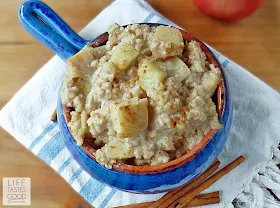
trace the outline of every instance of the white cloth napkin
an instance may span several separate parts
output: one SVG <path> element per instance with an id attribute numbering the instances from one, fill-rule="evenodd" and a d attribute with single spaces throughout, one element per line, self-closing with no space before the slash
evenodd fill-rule
<path id="1" fill-rule="evenodd" d="M 280 153 L 277 147 L 280 140 L 280 95 L 267 85 L 235 63 L 213 50 L 224 67 L 230 82 L 230 87 L 234 108 L 234 114 L 232 126 L 228 140 L 219 158 L 224 166 L 240 155 L 246 155 L 246 162 L 221 179 L 205 192 L 217 190 L 222 192 L 221 204 L 207 207 L 233 207 L 232 201 L 235 200 L 235 207 L 280 207 L 280 203 L 275 201 L 265 188 L 269 188 L 280 196 L 280 172 L 276 165 L 280 160 Z M 57 124 L 50 122 L 49 118 L 56 106 L 58 90 L 62 80 L 62 75 L 65 69 L 65 64 L 59 57 L 55 56 L 35 74 L 33 78 L 24 86 L 0 112 L 0 125 L 27 148 L 46 162 L 64 178 L 67 182 L 91 204 L 96 207 L 110 207 L 154 200 L 158 199 L 164 194 L 146 195 L 132 194 L 110 188 L 90 177 L 73 159 L 64 145 Z M 116 22 L 122 25 L 131 23 L 154 22 L 172 24 L 149 6 L 144 0 L 116 0 L 93 20 L 89 24 L 80 34 L 87 39 L 92 39 L 107 30 L 108 26 Z"/>

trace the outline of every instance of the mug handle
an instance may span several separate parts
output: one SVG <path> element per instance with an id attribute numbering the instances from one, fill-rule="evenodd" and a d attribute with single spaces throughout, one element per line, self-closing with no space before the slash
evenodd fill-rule
<path id="1" fill-rule="evenodd" d="M 48 6 L 44 3 L 37 0 L 30 0 L 23 3 L 18 12 L 18 16 L 20 21 L 25 29 L 33 36 L 45 45 L 60 57 L 65 60 L 76 54 L 79 51 L 90 41 L 86 40 L 81 37 L 76 33 Z"/>

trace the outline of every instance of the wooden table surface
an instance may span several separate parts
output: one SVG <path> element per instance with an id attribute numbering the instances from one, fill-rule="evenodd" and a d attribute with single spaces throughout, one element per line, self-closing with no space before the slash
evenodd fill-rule
<path id="1" fill-rule="evenodd" d="M 280 91 L 280 69 L 278 65 L 280 50 L 280 0 L 267 0 L 262 8 L 250 17 L 241 21 L 234 23 L 229 23 L 223 22 L 210 18 L 199 11 L 193 4 L 191 0 L 173 0 L 171 7 L 170 0 L 147 0 L 151 5 L 168 18 L 189 31 L 250 71 L 250 72 L 259 77 L 277 90 Z M 2 108 L 12 97 L 32 76 L 45 63 L 53 56 L 53 53 L 30 36 L 22 27 L 17 18 L 17 10 L 23 0 L 0 1 L 1 14 L 0 12 L 0 84 L 0 108 Z M 32 203 L 31 207 L 52 208 L 72 207 L 76 208 L 88 207 L 81 197 L 58 175 L 53 170 L 27 150 L 5 131 L 1 128 L 0 133 L 0 178 L 7 177 L 30 177 L 32 181 Z M 64 18 L 76 31 L 80 31 L 84 26 L 104 8 L 112 2 L 111 0 L 69 0 L 65 1 L 49 0 L 44 0 Z M 2 179 L 0 185 L 0 196 L 2 196 Z M 0 199 L 0 206 L 3 204 Z"/>

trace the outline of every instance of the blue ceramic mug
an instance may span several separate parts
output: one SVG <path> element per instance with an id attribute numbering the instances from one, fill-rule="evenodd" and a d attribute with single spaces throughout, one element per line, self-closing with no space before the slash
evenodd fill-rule
<path id="1" fill-rule="evenodd" d="M 93 177 L 113 187 L 126 191 L 136 193 L 158 193 L 168 191 L 188 183 L 195 178 L 203 173 L 214 161 L 218 156 L 222 149 L 226 141 L 231 126 L 232 118 L 232 104 L 227 79 L 222 67 L 208 48 L 200 41 L 192 35 L 181 30 L 184 39 L 188 41 L 195 40 L 199 43 L 202 49 L 205 53 L 209 62 L 220 68 L 222 72 L 222 80 L 213 98 L 218 106 L 219 121 L 223 126 L 222 130 L 215 131 L 211 130 L 199 144 L 194 147 L 191 151 L 179 158 L 162 165 L 150 166 L 134 166 L 122 164 L 113 166 L 113 169 L 107 169 L 97 163 L 90 149 L 84 146 L 82 148 L 77 145 L 70 132 L 67 125 L 65 108 L 63 107 L 59 95 L 57 105 L 59 126 L 66 146 L 72 155 L 85 171 L 86 171 Z M 85 40 L 77 34 L 51 9 L 41 1 L 31 0 L 26 2 L 20 7 L 18 15 L 21 22 L 26 30 L 64 60 L 74 55 L 86 45 L 105 44 L 109 35 L 105 33 L 93 40 Z M 153 26 L 157 26 L 161 24 L 144 23 Z"/>

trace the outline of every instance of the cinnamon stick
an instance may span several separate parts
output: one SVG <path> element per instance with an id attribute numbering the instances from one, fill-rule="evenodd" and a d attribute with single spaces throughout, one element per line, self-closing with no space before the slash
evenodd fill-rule
<path id="1" fill-rule="evenodd" d="M 145 203 L 140 203 L 128 205 L 115 207 L 116 208 L 145 208 L 151 204 L 153 202 L 143 202 Z"/>
<path id="2" fill-rule="evenodd" d="M 222 169 L 205 181 L 192 190 L 190 191 L 185 195 L 180 198 L 169 207 L 172 208 L 182 208 L 187 205 L 190 201 L 198 195 L 199 195 L 199 193 L 208 188 L 222 177 L 228 173 L 240 164 L 244 162 L 245 160 L 246 159 L 242 156 L 239 157 L 228 165 Z"/>
<path id="3" fill-rule="evenodd" d="M 187 207 L 194 207 L 199 206 L 212 204 L 219 203 L 220 199 L 220 196 L 218 191 L 214 192 L 208 193 L 207 194 L 203 194 L 199 195 L 190 201 L 187 205 Z M 136 204 L 121 206 L 115 208 L 145 208 L 152 204 L 154 202 L 143 202 L 145 203 L 140 203 Z"/>
<path id="4" fill-rule="evenodd" d="M 56 108 L 52 114 L 51 119 L 52 122 L 56 122 L 57 120 L 57 110 Z"/>
<path id="5" fill-rule="evenodd" d="M 201 194 L 196 197 L 196 198 L 200 199 L 215 198 L 220 198 L 220 192 L 218 191 L 214 191 L 216 192 L 205 193 L 207 194 Z"/>
<path id="6" fill-rule="evenodd" d="M 220 164 L 220 161 L 216 160 L 210 168 L 209 168 L 201 175 L 188 184 L 178 189 L 171 191 L 166 194 L 160 199 L 151 204 L 148 208 L 166 208 L 178 199 L 197 186 L 201 183 L 213 173 L 213 172 L 217 170 Z"/>
<path id="7" fill-rule="evenodd" d="M 213 197 L 211 198 L 200 198 L 202 199 L 196 198 L 192 199 L 187 205 L 186 207 L 194 207 L 201 206 L 205 205 L 216 204 L 220 202 L 220 197 Z"/>

